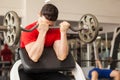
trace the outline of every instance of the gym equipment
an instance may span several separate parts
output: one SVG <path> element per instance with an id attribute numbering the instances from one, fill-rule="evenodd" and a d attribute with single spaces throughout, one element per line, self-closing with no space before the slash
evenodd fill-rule
<path id="1" fill-rule="evenodd" d="M 94 52 L 95 60 L 99 60 L 98 53 L 98 49 L 95 42 L 93 42 Z"/>
<path id="2" fill-rule="evenodd" d="M 99 55 L 98 49 L 100 42 L 99 40 L 101 39 L 98 39 L 93 42 L 94 52 L 95 60 L 99 60 L 99 56 L 98 53 Z M 113 61 L 112 58 L 109 57 L 108 59 L 104 60 L 100 60 L 102 63 L 104 61 L 105 63 L 105 61 L 109 64 Z"/>
<path id="3" fill-rule="evenodd" d="M 65 60 L 63 61 L 58 60 L 55 54 L 55 52 L 53 48 L 54 47 L 49 47 L 47 48 L 48 47 L 44 48 L 43 54 L 37 63 L 34 62 L 30 59 L 26 50 L 21 48 L 20 50 L 19 48 L 19 53 L 23 66 L 25 71 L 28 72 L 36 73 L 41 72 L 45 72 L 48 71 L 46 72 L 53 71 L 71 71 L 74 67 L 75 69 L 75 61 L 72 55 L 71 54 L 70 52 L 69 54 Z"/>
<path id="4" fill-rule="evenodd" d="M 25 55 L 27 55 L 26 52 L 23 50 L 22 49 L 19 49 L 19 53 L 21 57 L 22 58 L 16 61 L 15 64 L 12 67 L 11 71 L 10 71 L 10 80 L 20 80 L 19 71 L 22 68 L 29 73 L 29 72 L 32 72 L 33 73 L 41 72 L 41 71 L 44 72 L 47 71 L 47 70 L 50 71 L 50 70 L 48 70 L 48 68 L 51 68 L 52 71 L 55 70 L 55 71 L 59 71 L 60 70 L 60 71 L 66 71 L 66 70 L 70 70 L 72 72 L 72 74 L 74 76 L 75 80 L 80 80 L 81 79 L 81 80 L 87 80 L 85 79 L 85 76 L 80 66 L 77 64 L 77 62 L 75 62 L 75 60 L 73 60 L 71 62 L 72 57 L 69 52 L 69 55 L 68 54 L 69 58 L 65 60 L 62 64 L 60 61 L 56 60 L 55 59 L 52 59 L 54 55 L 54 52 L 52 48 L 45 48 L 45 51 L 44 52 L 46 52 L 46 54 L 44 56 L 47 54 L 49 56 L 49 58 L 47 57 L 49 60 L 50 63 L 47 63 L 49 61 L 45 59 L 45 57 L 41 56 L 40 62 L 41 60 L 43 60 L 42 58 L 44 58 L 44 61 L 42 61 L 42 63 L 40 63 L 38 62 L 38 63 L 33 63 L 33 62 L 31 62 L 31 60 L 25 58 L 26 56 Z M 56 70 L 53 67 L 58 67 L 58 69 L 56 68 Z M 41 68 L 40 71 L 38 70 L 38 68 Z M 51 54 L 47 54 L 47 53 L 51 53 Z M 21 66 L 22 63 L 23 67 Z M 25 63 L 26 67 L 24 66 Z M 27 70 L 25 69 L 24 68 L 27 68 Z M 60 68 L 63 68 L 63 69 L 60 69 Z M 21 54 L 21 52 L 23 53 Z M 52 61 L 51 63 L 50 61 Z M 57 61 L 58 63 L 56 63 Z M 71 66 L 70 68 L 69 66 Z M 45 68 L 47 68 L 46 70 Z M 66 69 L 67 67 L 68 69 Z M 52 56 L 51 56 L 52 53 Z M 55 65 L 54 62 L 55 62 Z M 24 61 L 26 61 L 24 62 Z M 58 64 L 60 64 L 58 65 Z M 46 65 L 48 65 L 46 66 Z M 51 51 L 50 51 L 51 50 Z M 51 59 L 51 60 L 50 60 Z M 56 62 L 55 61 L 56 61 Z M 74 61 L 74 62 L 73 62 Z M 45 63 L 45 64 L 44 63 Z M 70 64 L 69 64 L 70 63 Z M 40 66 L 41 65 L 41 66 Z M 58 66 L 59 66 L 59 67 Z M 68 67 L 69 67 L 69 68 Z M 37 68 L 37 69 L 36 68 Z"/>
<path id="5" fill-rule="evenodd" d="M 11 70 L 10 75 L 10 80 L 20 80 L 20 77 L 18 72 L 21 64 L 22 64 L 21 60 L 17 60 L 19 61 L 16 61 Z M 75 78 L 75 79 L 72 80 L 86 80 L 86 78 L 81 67 L 76 63 L 78 62 L 75 63 L 76 67 L 72 70 L 71 71 Z"/>
<path id="6" fill-rule="evenodd" d="M 84 42 L 89 43 L 93 42 L 96 38 L 98 34 L 99 31 L 103 29 L 100 27 L 99 26 L 98 20 L 97 19 L 94 15 L 90 14 L 86 14 L 82 16 L 80 20 L 79 25 L 80 29 L 78 29 L 79 31 L 79 35 L 80 39 Z"/>
<path id="7" fill-rule="evenodd" d="M 120 39 L 120 27 L 117 27 L 114 32 L 111 46 L 110 55 L 110 65 L 109 63 L 108 68 L 113 69 L 115 69 L 117 66 L 117 62 L 119 62 L 120 60 L 117 59 L 118 53 L 119 51 L 118 50 L 120 46 L 119 47 Z"/>
<path id="8" fill-rule="evenodd" d="M 4 38 L 6 43 L 10 46 L 17 45 L 17 44 L 19 41 L 20 35 L 22 30 L 23 31 L 29 32 L 31 31 L 38 27 L 38 25 L 36 25 L 32 28 L 28 30 L 22 27 L 21 27 L 20 23 L 20 19 L 16 12 L 12 11 L 8 11 L 10 12 L 7 12 L 4 18 L 4 25 L 2 26 L 0 26 L 0 32 L 1 30 L 4 34 Z M 91 14 L 86 14 L 84 15 L 83 15 L 79 22 L 79 26 L 77 27 L 70 26 L 70 29 L 73 31 L 75 31 L 79 33 L 79 37 L 82 41 L 86 43 L 90 43 L 95 40 L 98 34 L 99 30 L 100 30 L 102 29 L 98 26 L 98 22 L 95 16 Z"/>
<path id="9" fill-rule="evenodd" d="M 10 65 L 9 67 L 10 62 L 8 61 L 0 61 L 1 69 L 1 74 L 0 79 L 5 80 L 6 80 L 10 77 L 9 76 L 10 70 L 9 72 L 10 68 Z"/>
<path id="10" fill-rule="evenodd" d="M 9 13 L 8 11 L 4 17 L 3 23 L 4 21 L 3 25 L 5 26 L 0 26 L 0 31 L 3 31 L 4 39 L 6 43 L 10 46 L 11 46 L 18 43 L 21 31 L 20 28 L 20 20 L 16 12 L 12 11 L 9 11 Z"/>

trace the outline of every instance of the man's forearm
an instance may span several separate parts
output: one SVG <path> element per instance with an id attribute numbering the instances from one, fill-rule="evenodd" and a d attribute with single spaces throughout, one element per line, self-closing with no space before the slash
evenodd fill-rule
<path id="1" fill-rule="evenodd" d="M 39 34 L 38 37 L 38 39 L 34 42 L 27 46 L 29 46 L 32 47 L 28 49 L 30 50 L 27 50 L 30 58 L 35 62 L 37 62 L 42 54 L 44 47 L 45 38 L 45 34 Z"/>
<path id="2" fill-rule="evenodd" d="M 63 59 L 65 59 L 67 57 L 68 53 L 68 46 L 67 37 L 66 33 L 61 33 L 60 48 L 59 51 L 60 55 L 64 57 Z"/>
<path id="3" fill-rule="evenodd" d="M 101 69 L 102 69 L 102 65 L 100 61 L 98 61 L 100 60 L 96 61 L 97 66 Z"/>

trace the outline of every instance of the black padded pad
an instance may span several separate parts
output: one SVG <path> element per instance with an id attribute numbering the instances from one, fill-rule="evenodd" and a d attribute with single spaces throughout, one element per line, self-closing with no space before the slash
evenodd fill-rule
<path id="1" fill-rule="evenodd" d="M 53 48 L 49 47 L 50 48 L 44 48 L 43 54 L 42 55 L 38 62 L 34 62 L 29 58 L 26 50 L 22 48 L 19 50 L 20 56 L 23 66 L 24 70 L 28 72 L 37 73 L 43 72 L 56 71 L 65 71 L 70 70 L 74 68 L 75 68 L 75 62 L 72 55 L 69 53 L 68 57 L 63 61 L 58 60 L 56 56 L 55 52 Z"/>

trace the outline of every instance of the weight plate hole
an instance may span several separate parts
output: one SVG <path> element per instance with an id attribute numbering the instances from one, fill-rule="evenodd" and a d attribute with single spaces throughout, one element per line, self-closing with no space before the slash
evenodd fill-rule
<path id="1" fill-rule="evenodd" d="M 14 35 L 12 35 L 12 40 L 14 43 Z"/>
<path id="2" fill-rule="evenodd" d="M 84 39 L 86 40 L 87 39 L 87 35 L 84 35 Z"/>
<path id="3" fill-rule="evenodd" d="M 10 36 L 8 36 L 8 42 L 12 41 L 10 40 Z"/>
<path id="4" fill-rule="evenodd" d="M 92 38 L 93 37 L 92 34 L 93 33 L 89 33 L 89 37 Z"/>
<path id="5" fill-rule="evenodd" d="M 16 26 L 14 26 L 13 29 L 16 34 Z"/>
<path id="6" fill-rule="evenodd" d="M 91 17 L 89 21 L 90 21 L 90 24 L 93 24 L 92 19 Z"/>
<path id="7" fill-rule="evenodd" d="M 92 25 L 92 30 L 95 31 L 95 27 L 93 26 Z"/>
<path id="8" fill-rule="evenodd" d="M 12 15 L 12 23 L 14 23 L 14 17 Z"/>
<path id="9" fill-rule="evenodd" d="M 88 22 L 86 20 L 87 16 L 85 16 L 84 19 L 85 22 Z"/>
<path id="10" fill-rule="evenodd" d="M 8 25 L 8 21 L 9 20 L 5 19 L 5 25 Z"/>
<path id="11" fill-rule="evenodd" d="M 82 22 L 81 20 L 80 25 L 83 26 L 83 21 Z"/>
<path id="12" fill-rule="evenodd" d="M 11 16 L 12 15 L 8 14 L 8 18 L 10 21 L 11 17 Z"/>

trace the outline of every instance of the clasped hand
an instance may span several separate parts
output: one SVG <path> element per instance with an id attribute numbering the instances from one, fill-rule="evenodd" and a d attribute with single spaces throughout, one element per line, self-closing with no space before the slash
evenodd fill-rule
<path id="1" fill-rule="evenodd" d="M 49 20 L 45 19 L 47 20 L 43 19 L 45 18 L 39 17 L 37 25 L 38 24 L 39 24 L 38 31 L 42 31 L 40 30 L 48 32 L 46 31 L 48 31 L 50 26 L 49 25 Z M 67 32 L 68 28 L 69 30 L 70 25 L 71 24 L 66 21 L 64 21 L 59 24 L 60 28 L 60 32 Z M 51 22 L 51 21 L 50 20 L 50 22 Z"/>

